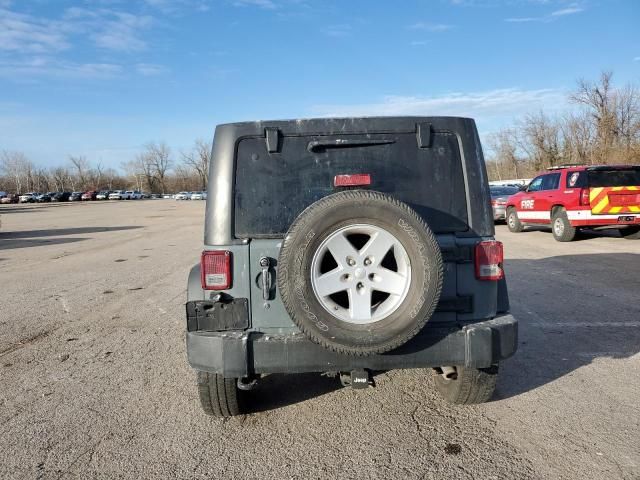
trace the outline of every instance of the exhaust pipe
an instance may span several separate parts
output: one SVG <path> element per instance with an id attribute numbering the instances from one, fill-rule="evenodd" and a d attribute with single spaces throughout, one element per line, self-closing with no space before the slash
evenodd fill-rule
<path id="1" fill-rule="evenodd" d="M 441 370 L 440 375 L 444 378 L 449 380 L 456 379 L 457 377 L 457 371 L 455 367 L 449 366 L 441 366 L 440 369 Z"/>
<path id="2" fill-rule="evenodd" d="M 258 380 L 258 376 L 253 376 L 249 377 L 243 377 L 237 379 L 237 388 L 244 391 L 248 391 L 252 390 L 257 386 Z"/>

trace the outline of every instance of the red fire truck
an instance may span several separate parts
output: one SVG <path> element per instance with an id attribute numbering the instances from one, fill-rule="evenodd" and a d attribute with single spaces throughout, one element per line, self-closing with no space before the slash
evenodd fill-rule
<path id="1" fill-rule="evenodd" d="M 640 239 L 640 165 L 603 165 L 595 166 L 573 165 L 564 165 L 550 168 L 532 180 L 525 191 L 518 192 L 508 198 L 506 214 L 509 231 L 516 233 L 520 232 L 528 225 L 550 225 L 555 239 L 562 242 L 572 241 L 580 228 L 618 228 L 623 237 L 630 239 Z"/>

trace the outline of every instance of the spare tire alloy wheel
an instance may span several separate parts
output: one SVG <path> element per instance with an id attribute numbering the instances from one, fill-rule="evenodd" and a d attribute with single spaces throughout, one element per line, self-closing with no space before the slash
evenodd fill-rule
<path id="1" fill-rule="evenodd" d="M 334 232 L 325 239 L 313 255 L 311 270 L 311 281 L 313 290 L 320 303 L 329 313 L 343 321 L 356 324 L 372 323 L 385 318 L 396 310 L 404 300 L 411 282 L 411 263 L 406 251 L 398 239 L 382 228 L 374 225 L 357 224 L 341 228 Z M 367 236 L 365 245 L 358 251 L 349 239 L 357 236 Z M 335 297 L 341 292 L 347 292 L 348 306 Z M 396 267 L 388 268 L 382 264 L 388 253 L 391 257 L 389 264 L 394 263 Z M 339 266 L 325 273 L 325 266 L 332 261 Z M 375 292 L 386 294 L 373 298 Z"/>
<path id="2" fill-rule="evenodd" d="M 367 355 L 385 352 L 401 345 L 417 334 L 433 314 L 439 300 L 442 284 L 442 258 L 435 236 L 419 215 L 404 203 L 380 192 L 352 190 L 330 195 L 311 205 L 294 221 L 282 245 L 279 262 L 278 286 L 285 307 L 296 325 L 313 341 L 336 352 L 354 355 Z"/>

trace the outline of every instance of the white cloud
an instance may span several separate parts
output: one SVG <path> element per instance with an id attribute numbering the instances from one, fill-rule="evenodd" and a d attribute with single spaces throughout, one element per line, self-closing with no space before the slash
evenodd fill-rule
<path id="1" fill-rule="evenodd" d="M 277 7 L 276 3 L 271 0 L 235 0 L 233 3 L 234 6 L 241 7 L 245 7 L 252 6 L 261 8 L 266 9 L 276 9 Z"/>
<path id="2" fill-rule="evenodd" d="M 47 57 L 34 57 L 30 59 L 21 61 L 7 62 L 0 64 L 0 77 L 9 78 L 18 82 L 24 81 L 29 82 L 37 81 L 37 77 L 49 77 L 69 79 L 70 78 L 79 78 L 83 79 L 92 78 L 112 78 L 122 73 L 123 69 L 121 65 L 110 63 L 81 63 L 62 61 Z"/>
<path id="3" fill-rule="evenodd" d="M 349 35 L 352 33 L 352 29 L 351 25 L 347 24 L 340 24 L 338 25 L 332 25 L 328 26 L 324 29 L 324 33 L 329 36 L 334 37 L 344 37 Z"/>
<path id="4" fill-rule="evenodd" d="M 513 17 L 504 19 L 506 22 L 515 23 L 540 22 L 547 23 L 555 21 L 562 17 L 579 13 L 583 12 L 584 8 L 574 3 L 565 8 L 560 9 L 554 11 L 549 14 L 541 16 L 533 17 Z"/>
<path id="5" fill-rule="evenodd" d="M 427 41 L 415 40 L 410 42 L 410 46 L 424 46 L 428 44 L 428 42 Z"/>
<path id="6" fill-rule="evenodd" d="M 143 32 L 151 27 L 153 23 L 153 18 L 146 15 L 136 15 L 129 13 L 107 9 L 92 10 L 76 7 L 71 7 L 65 13 L 65 20 L 73 25 L 73 30 L 87 34 L 99 48 L 127 52 L 146 50 L 147 45 L 141 36 Z"/>
<path id="7" fill-rule="evenodd" d="M 409 29 L 418 30 L 424 30 L 435 33 L 447 31 L 453 28 L 453 26 L 448 24 L 418 22 L 408 27 Z"/>
<path id="8" fill-rule="evenodd" d="M 64 31 L 64 25 L 54 21 L 42 19 L 25 14 L 16 13 L 6 9 L 0 8 L 0 50 L 27 53 L 40 53 L 60 51 L 70 47 Z"/>
<path id="9" fill-rule="evenodd" d="M 542 21 L 542 17 L 517 17 L 513 18 L 506 18 L 505 20 L 506 22 L 519 23 L 531 22 Z"/>
<path id="10" fill-rule="evenodd" d="M 167 68 L 161 65 L 144 63 L 140 63 L 135 65 L 135 69 L 140 75 L 147 76 L 154 76 L 163 74 L 167 72 Z"/>
<path id="11" fill-rule="evenodd" d="M 518 88 L 506 88 L 479 92 L 463 93 L 451 93 L 439 96 L 406 96 L 390 95 L 372 103 L 339 105 L 333 104 L 312 106 L 313 114 L 328 117 L 408 115 L 444 115 L 474 117 L 488 125 L 499 123 L 505 119 L 543 108 L 551 110 L 560 108 L 566 104 L 565 97 L 562 91 L 555 89 L 548 89 L 526 90 Z"/>
<path id="12" fill-rule="evenodd" d="M 574 14 L 582 12 L 584 9 L 580 7 L 574 6 L 566 8 L 558 10 L 557 10 L 551 13 L 551 16 L 557 17 L 558 16 L 562 16 Z"/>
<path id="13" fill-rule="evenodd" d="M 638 57 L 634 57 L 633 61 L 636 62 L 640 61 L 640 56 L 636 56 Z"/>

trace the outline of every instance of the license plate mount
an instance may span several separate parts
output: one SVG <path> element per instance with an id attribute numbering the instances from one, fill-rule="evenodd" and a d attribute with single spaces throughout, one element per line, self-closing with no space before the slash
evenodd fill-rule
<path id="1" fill-rule="evenodd" d="M 625 216 L 618 216 L 618 223 L 628 224 L 629 223 L 634 223 L 635 221 L 635 216 L 627 215 L 623 215 Z"/>

